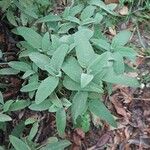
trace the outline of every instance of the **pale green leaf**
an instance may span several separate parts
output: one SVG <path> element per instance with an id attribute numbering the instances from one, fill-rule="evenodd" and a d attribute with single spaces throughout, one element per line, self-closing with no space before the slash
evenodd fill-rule
<path id="1" fill-rule="evenodd" d="M 43 37 L 42 40 L 42 50 L 44 51 L 48 51 L 50 46 L 51 46 L 50 37 L 49 36 L 49 32 L 46 32 Z"/>
<path id="2" fill-rule="evenodd" d="M 52 103 L 50 99 L 47 99 L 45 100 L 39 104 L 34 103 L 29 106 L 29 110 L 30 109 L 34 111 L 44 111 L 48 109 L 50 109 L 48 108 L 52 106 Z"/>
<path id="3" fill-rule="evenodd" d="M 95 53 L 88 39 L 87 40 L 87 36 L 86 31 L 87 33 L 90 32 L 88 29 L 82 29 L 84 30 L 79 30 L 79 31 L 75 33 L 74 37 L 75 45 L 76 53 L 78 60 L 78 61 L 83 68 L 84 68 L 88 67 L 91 62 L 95 57 L 96 54 Z"/>
<path id="4" fill-rule="evenodd" d="M 41 150 L 63 150 L 70 145 L 72 144 L 67 140 L 62 140 L 58 142 L 54 142 L 46 145 L 45 147 L 41 148 Z"/>
<path id="5" fill-rule="evenodd" d="M 94 76 L 90 74 L 88 74 L 82 73 L 81 76 L 81 88 L 83 88 L 87 86 L 92 80 Z"/>
<path id="6" fill-rule="evenodd" d="M 63 108 L 59 109 L 56 113 L 56 122 L 57 130 L 60 136 L 63 136 L 65 131 L 66 125 L 66 113 L 64 109 L 65 108 Z"/>
<path id="7" fill-rule="evenodd" d="M 130 59 L 133 60 L 135 59 L 138 53 L 131 48 L 127 47 L 119 46 L 118 48 L 118 46 L 113 50 L 116 51 L 119 53 L 121 54 L 119 55 L 123 55 L 122 56 Z"/>
<path id="8" fill-rule="evenodd" d="M 63 79 L 63 83 L 64 87 L 68 89 L 68 90 L 75 91 L 80 91 L 78 90 L 82 91 L 95 92 L 99 93 L 103 93 L 103 90 L 101 86 L 92 82 L 89 82 L 91 83 L 84 88 L 81 88 L 81 87 L 80 83 L 76 82 L 69 78 L 70 77 L 65 76 L 64 81 Z"/>
<path id="9" fill-rule="evenodd" d="M 35 72 L 32 70 L 27 70 L 22 77 L 22 79 L 24 79 L 34 74 Z"/>
<path id="10" fill-rule="evenodd" d="M 107 73 L 105 75 L 102 80 L 110 83 L 116 84 L 120 84 L 132 87 L 139 87 L 139 83 L 137 79 L 132 77 L 128 77 L 128 76 L 123 74 L 121 75 L 116 75 L 114 71 L 113 72 L 113 68 L 109 68 L 108 70 L 107 68 Z"/>
<path id="11" fill-rule="evenodd" d="M 111 54 L 108 50 L 108 52 L 105 52 L 100 55 L 96 56 L 98 57 L 92 61 L 94 62 L 91 62 L 87 69 L 88 74 L 89 73 L 93 73 L 91 74 L 95 75 L 102 71 L 105 66 L 106 68 L 106 66 L 109 61 L 109 60 L 113 60 L 112 56 L 112 52 Z"/>
<path id="12" fill-rule="evenodd" d="M 39 125 L 39 123 L 37 122 L 35 122 L 32 127 L 29 134 L 28 138 L 30 141 L 34 138 L 38 131 Z"/>
<path id="13" fill-rule="evenodd" d="M 38 120 L 37 119 L 33 117 L 29 117 L 31 118 L 26 119 L 24 123 L 25 125 L 29 125 L 34 123 Z"/>
<path id="14" fill-rule="evenodd" d="M 24 62 L 18 61 L 12 61 L 7 64 L 14 69 L 25 72 L 29 70 L 31 70 L 31 66 L 28 64 Z"/>
<path id="15" fill-rule="evenodd" d="M 37 20 L 36 23 L 50 22 L 54 22 L 59 21 L 62 19 L 58 16 L 60 15 L 56 15 L 50 14 L 46 16 Z"/>
<path id="16" fill-rule="evenodd" d="M 19 90 L 22 92 L 28 92 L 35 91 L 37 88 L 38 90 L 39 84 L 38 82 L 32 82 L 24 86 Z"/>
<path id="17" fill-rule="evenodd" d="M 102 39 L 91 39 L 91 41 L 93 44 L 101 49 L 101 48 L 108 51 L 110 50 L 110 45 L 106 40 Z"/>
<path id="18" fill-rule="evenodd" d="M 93 15 L 96 8 L 96 7 L 90 5 L 85 8 L 83 10 L 80 17 L 82 19 L 80 20 L 85 20 L 89 18 Z"/>
<path id="19" fill-rule="evenodd" d="M 0 104 L 2 104 L 3 106 L 4 102 L 2 92 L 0 90 Z"/>
<path id="20" fill-rule="evenodd" d="M 78 24 L 80 24 L 80 20 L 78 18 L 70 16 L 69 16 L 65 18 L 65 20 Z"/>
<path id="21" fill-rule="evenodd" d="M 50 76 L 48 77 L 42 81 L 38 88 L 37 92 L 36 93 L 35 100 L 36 104 L 38 104 L 42 102 L 49 96 L 50 96 L 50 94 L 54 91 L 58 84 L 59 80 L 59 78 Z"/>
<path id="22" fill-rule="evenodd" d="M 3 122 L 11 121 L 13 119 L 11 117 L 5 114 L 0 113 L 0 123 Z"/>
<path id="23" fill-rule="evenodd" d="M 80 82 L 81 72 L 82 74 L 82 69 L 79 64 L 77 60 L 73 57 L 69 57 L 68 60 L 67 58 L 63 64 L 62 69 L 65 73 L 66 74 L 73 80 L 77 82 Z"/>
<path id="24" fill-rule="evenodd" d="M 16 19 L 12 11 L 8 10 L 6 14 L 6 16 L 9 22 L 14 26 L 18 26 L 16 20 Z"/>
<path id="25" fill-rule="evenodd" d="M 14 100 L 8 100 L 8 102 L 7 100 L 3 106 L 3 112 L 5 112 L 9 111 L 10 106 L 14 103 Z"/>
<path id="26" fill-rule="evenodd" d="M 53 69 L 55 71 L 56 75 L 58 74 L 60 70 L 63 63 L 65 57 L 69 48 L 67 44 L 63 44 L 59 47 L 58 48 L 55 52 L 54 52 L 52 57 L 51 60 L 50 64 L 46 65 L 45 67 L 48 72 L 48 69 L 49 67 Z"/>
<path id="27" fill-rule="evenodd" d="M 131 36 L 131 32 L 127 30 L 123 30 L 125 31 L 121 31 L 116 35 L 115 36 L 112 41 L 111 47 L 112 46 L 115 50 L 115 47 L 120 46 L 124 46 L 126 43 L 127 45 L 127 43 L 129 40 Z"/>
<path id="28" fill-rule="evenodd" d="M 80 4 L 78 5 L 77 5 L 71 8 L 69 14 L 70 12 L 70 16 L 74 16 L 81 12 L 84 7 L 84 5 Z"/>
<path id="29" fill-rule="evenodd" d="M 113 64 L 114 70 L 117 74 L 123 74 L 125 70 L 124 61 L 123 57 L 122 56 L 119 52 L 115 52 L 114 54 L 113 52 L 114 62 Z"/>
<path id="30" fill-rule="evenodd" d="M 20 139 L 14 136 L 10 135 L 9 138 L 11 143 L 15 149 L 16 150 L 31 150 L 27 144 L 26 144 Z"/>
<path id="31" fill-rule="evenodd" d="M 40 49 L 42 46 L 42 39 L 41 35 L 34 31 L 33 29 L 25 27 L 18 27 L 17 30 L 19 35 L 20 35 L 34 48 Z"/>
<path id="32" fill-rule="evenodd" d="M 15 75 L 19 73 L 19 71 L 15 69 L 11 68 L 2 68 L 4 69 L 0 69 L 0 75 Z"/>
<path id="33" fill-rule="evenodd" d="M 103 103 L 102 101 L 98 100 L 90 100 L 88 106 L 89 106 L 89 110 L 96 115 L 107 122 L 114 127 L 118 127 L 117 126 L 116 122 L 110 112 Z"/>
<path id="34" fill-rule="evenodd" d="M 34 52 L 29 55 L 30 58 L 40 69 L 45 70 L 45 65 L 49 64 L 50 62 L 50 58 L 46 55 L 42 54 L 38 52 Z"/>
<path id="35" fill-rule="evenodd" d="M 3 54 L 0 48 L 0 58 L 4 57 L 3 56 Z"/>
<path id="36" fill-rule="evenodd" d="M 10 105 L 9 110 L 10 111 L 16 111 L 21 110 L 25 108 L 30 105 L 30 101 L 28 100 L 19 100 L 17 101 L 16 101 Z"/>
<path id="37" fill-rule="evenodd" d="M 109 13 L 113 15 L 116 15 L 116 13 L 111 10 L 112 9 L 108 7 L 103 1 L 99 0 L 89 0 L 88 2 L 89 4 L 97 6 Z"/>
<path id="38" fill-rule="evenodd" d="M 88 93 L 86 92 L 79 92 L 81 91 L 77 92 L 73 98 L 72 102 L 71 111 L 72 117 L 75 124 L 76 124 L 76 120 L 78 117 L 78 116 L 82 115 L 82 114 L 84 111 L 87 105 L 87 103 Z"/>

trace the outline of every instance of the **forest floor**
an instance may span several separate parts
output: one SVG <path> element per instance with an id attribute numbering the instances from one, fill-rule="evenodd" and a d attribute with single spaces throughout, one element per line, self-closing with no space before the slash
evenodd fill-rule
<path id="1" fill-rule="evenodd" d="M 107 146 L 107 150 L 149 150 L 150 148 L 150 76 L 148 76 L 150 73 L 150 52 L 144 50 L 149 50 L 150 44 L 150 32 L 147 27 L 150 23 L 149 21 L 145 22 L 140 22 L 139 27 L 140 38 L 136 31 L 134 35 L 131 40 L 131 44 L 138 50 L 139 54 L 136 61 L 134 65 L 138 69 L 138 73 L 129 75 L 132 76 L 138 76 L 142 80 L 141 84 L 141 88 L 132 88 L 126 87 L 119 85 L 113 86 L 113 93 L 109 96 L 105 94 L 105 102 L 106 106 L 110 109 L 112 113 L 117 119 L 118 125 L 117 129 L 112 128 L 103 122 L 103 126 L 97 128 L 96 125 L 99 126 L 100 120 L 96 118 L 94 121 L 96 123 L 91 128 L 89 132 L 85 134 L 82 130 L 78 129 L 72 130 L 69 124 L 67 125 L 66 136 L 73 144 L 71 148 L 73 150 L 83 149 L 84 150 L 104 150 L 104 146 L 108 145 Z M 34 113 L 27 109 L 22 111 L 16 112 L 13 113 L 13 124 L 8 125 L 8 132 L 21 120 L 30 116 L 43 116 L 43 123 L 40 128 L 37 139 L 38 142 L 41 142 L 48 137 L 56 133 L 54 117 L 52 115 L 39 113 Z M 18 55 L 19 51 L 16 46 L 18 39 L 11 33 L 9 24 L 5 21 L 0 21 L 0 48 L 4 54 L 3 58 L 0 61 L 2 62 L 16 60 Z M 23 82 L 17 75 L 13 75 L 11 76 L 0 76 L 0 86 L 5 88 L 5 91 L 3 92 L 4 100 L 16 98 L 24 98 L 27 96 L 19 91 Z M 134 23 L 130 22 L 120 22 L 117 26 L 117 30 L 130 28 L 135 29 Z M 4 137 L 3 133 L 0 133 L 0 143 L 3 143 Z M 5 64 L 0 64 L 0 68 L 5 68 Z M 109 35 L 113 34 L 111 29 Z M 147 53 L 147 55 L 144 54 Z"/>

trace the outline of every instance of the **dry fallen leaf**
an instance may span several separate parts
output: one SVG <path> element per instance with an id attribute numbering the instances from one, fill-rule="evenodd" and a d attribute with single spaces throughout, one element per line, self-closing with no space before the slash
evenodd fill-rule
<path id="1" fill-rule="evenodd" d="M 113 95 L 111 98 L 111 102 L 112 102 L 116 110 L 119 115 L 123 116 L 126 121 L 129 122 L 129 117 L 125 109 L 122 105 L 117 99 L 117 95 Z"/>
<path id="2" fill-rule="evenodd" d="M 116 31 L 115 27 L 109 27 L 109 33 L 114 36 L 116 35 Z"/>
<path id="3" fill-rule="evenodd" d="M 128 7 L 127 6 L 123 6 L 119 11 L 119 14 L 123 16 L 123 15 L 127 15 L 128 13 Z"/>
<path id="4" fill-rule="evenodd" d="M 119 3 L 119 0 L 105 0 L 105 2 L 104 0 L 105 4 L 115 3 Z"/>

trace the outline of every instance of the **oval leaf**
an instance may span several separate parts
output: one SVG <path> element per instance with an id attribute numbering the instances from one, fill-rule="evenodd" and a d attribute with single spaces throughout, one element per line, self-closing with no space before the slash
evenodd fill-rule
<path id="1" fill-rule="evenodd" d="M 42 39 L 41 35 L 34 31 L 33 29 L 25 27 L 18 27 L 17 30 L 19 35 L 21 35 L 33 48 L 37 48 L 38 49 L 42 47 Z"/>
<path id="2" fill-rule="evenodd" d="M 117 126 L 116 122 L 110 112 L 103 103 L 99 100 L 90 100 L 89 104 L 88 104 L 90 111 L 99 117 L 106 121 L 111 125 L 114 127 L 118 127 Z"/>
<path id="3" fill-rule="evenodd" d="M 9 138 L 11 143 L 15 149 L 16 150 L 31 150 L 28 145 L 23 142 L 23 141 L 18 138 L 14 136 L 10 135 Z"/>
<path id="4" fill-rule="evenodd" d="M 65 108 L 63 108 L 59 109 L 56 113 L 56 122 L 57 130 L 60 136 L 63 136 L 65 131 L 66 123 L 66 113 L 64 109 Z"/>
<path id="5" fill-rule="evenodd" d="M 36 104 L 38 104 L 42 102 L 49 96 L 50 96 L 50 94 L 54 91 L 58 84 L 59 80 L 60 79 L 55 77 L 49 76 L 51 77 L 47 77 L 46 79 L 42 81 L 38 88 L 38 89 L 36 93 L 35 100 Z"/>
<path id="6" fill-rule="evenodd" d="M 11 117 L 5 114 L 0 114 L 0 122 L 12 121 L 10 120 L 12 120 Z"/>
<path id="7" fill-rule="evenodd" d="M 131 32 L 126 30 L 120 32 L 113 38 L 112 42 L 111 46 L 112 44 L 112 47 L 121 46 L 123 46 L 127 43 L 131 36 Z"/>
<path id="8" fill-rule="evenodd" d="M 80 114 L 81 115 L 83 113 L 87 105 L 87 103 L 88 93 L 86 92 L 77 92 L 73 98 L 72 103 L 71 109 L 72 115 L 73 120 L 76 125 L 76 120 Z"/>

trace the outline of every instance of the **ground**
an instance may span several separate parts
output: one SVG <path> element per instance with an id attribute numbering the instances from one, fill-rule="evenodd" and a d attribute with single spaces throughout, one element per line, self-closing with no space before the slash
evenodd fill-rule
<path id="1" fill-rule="evenodd" d="M 143 44 L 144 42 L 144 49 L 139 36 L 136 32 L 131 40 L 131 44 L 139 51 L 139 56 L 135 62 L 135 66 L 138 70 L 138 76 L 141 80 L 141 88 L 132 88 L 126 87 L 119 85 L 113 86 L 113 94 L 109 95 L 108 94 L 104 95 L 105 103 L 107 107 L 111 110 L 112 114 L 117 118 L 118 125 L 117 129 L 112 128 L 104 122 L 101 122 L 97 117 L 93 122 L 96 124 L 92 126 L 89 132 L 85 134 L 81 129 L 76 128 L 74 131 L 71 127 L 71 121 L 67 126 L 66 134 L 66 138 L 73 143 L 70 149 L 75 150 L 83 149 L 84 150 L 104 150 L 107 144 L 107 150 L 146 150 L 150 149 L 150 84 L 150 79 L 146 79 L 150 72 L 150 57 L 147 55 L 145 55 L 145 49 L 150 46 L 150 35 L 147 31 L 145 23 L 140 23 L 139 30 Z M 55 135 L 56 133 L 55 121 L 54 116 L 46 112 L 44 113 L 40 112 L 38 113 L 32 112 L 27 109 L 19 112 L 14 112 L 12 116 L 13 118 L 13 122 L 7 125 L 7 131 L 8 133 L 12 130 L 14 126 L 18 124 L 21 125 L 20 121 L 32 116 L 37 117 L 43 120 L 41 124 L 40 123 L 40 128 L 37 134 L 36 139 L 37 142 L 41 142 L 47 138 L 47 137 Z M 4 54 L 3 58 L 0 61 L 0 67 L 4 68 L 7 66 L 4 62 L 15 60 L 17 60 L 17 55 L 19 51 L 15 45 L 17 43 L 18 39 L 11 33 L 11 29 L 9 25 L 6 21 L 0 21 L 0 48 Z M 14 75 L 15 76 L 0 76 L 0 85 L 6 88 L 3 91 L 4 100 L 6 101 L 9 99 L 18 98 L 25 98 L 28 96 L 20 92 L 21 85 L 23 81 L 18 76 Z M 129 28 L 134 28 L 133 22 L 121 22 L 118 26 L 118 30 L 122 28 L 124 29 Z M 4 143 L 8 135 L 4 135 L 1 131 L 0 136 L 0 144 Z M 25 136 L 28 132 L 28 127 L 24 132 Z M 131 76 L 136 76 L 136 74 L 131 74 Z M 109 33 L 111 37 L 112 33 Z"/>

